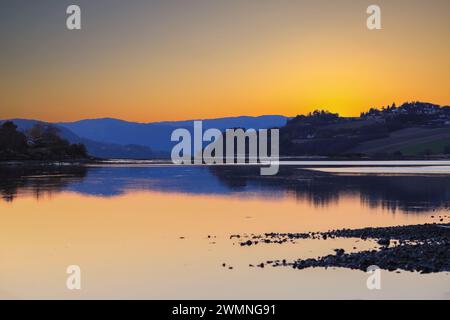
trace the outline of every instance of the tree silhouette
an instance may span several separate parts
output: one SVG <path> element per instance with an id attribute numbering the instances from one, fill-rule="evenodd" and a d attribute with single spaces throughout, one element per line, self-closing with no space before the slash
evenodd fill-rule
<path id="1" fill-rule="evenodd" d="M 9 152 L 13 151 L 17 151 L 21 152 L 25 150 L 27 146 L 27 142 L 26 137 L 23 133 L 17 131 L 17 127 L 14 123 L 10 121 L 5 121 L 0 128 L 0 150 L 3 151 Z"/>
<path id="2" fill-rule="evenodd" d="M 30 159 L 35 160 L 57 160 L 81 158 L 88 158 L 86 147 L 82 144 L 70 144 L 70 142 L 60 137 L 58 128 L 50 125 L 41 124 L 37 124 L 27 131 L 27 135 L 17 130 L 17 126 L 12 121 L 6 121 L 0 127 L 0 159 L 7 160 L 26 160 Z"/>

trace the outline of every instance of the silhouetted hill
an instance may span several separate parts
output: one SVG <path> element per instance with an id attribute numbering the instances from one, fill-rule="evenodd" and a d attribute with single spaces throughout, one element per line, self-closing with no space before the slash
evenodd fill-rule
<path id="1" fill-rule="evenodd" d="M 408 102 L 398 107 L 394 104 L 380 109 L 372 109 L 358 117 L 341 117 L 337 114 L 330 113 L 326 111 L 315 111 L 307 115 L 300 115 L 288 121 L 286 126 L 280 129 L 280 150 L 284 155 L 303 156 L 311 156 L 318 155 L 323 156 L 382 157 L 422 156 L 450 154 L 450 107 L 421 102 Z"/>
<path id="2" fill-rule="evenodd" d="M 87 151 L 91 156 L 101 158 L 118 158 L 141 159 L 149 159 L 151 158 L 165 156 L 164 154 L 154 152 L 148 147 L 137 145 L 122 145 L 110 143 L 105 143 L 80 137 L 72 132 L 72 131 L 62 126 L 34 120 L 22 119 L 11 119 L 17 125 L 19 130 L 24 132 L 32 128 L 36 124 L 50 124 L 59 130 L 61 137 L 67 140 L 71 143 L 78 144 L 82 144 L 86 146 Z"/>
<path id="3" fill-rule="evenodd" d="M 0 160 L 42 160 L 46 161 L 51 160 L 73 160 L 88 159 L 89 157 L 85 146 L 80 143 L 71 143 L 67 140 L 61 137 L 59 133 L 59 129 L 51 125 L 37 123 L 23 132 L 19 130 L 17 125 L 11 121 L 0 122 Z"/>

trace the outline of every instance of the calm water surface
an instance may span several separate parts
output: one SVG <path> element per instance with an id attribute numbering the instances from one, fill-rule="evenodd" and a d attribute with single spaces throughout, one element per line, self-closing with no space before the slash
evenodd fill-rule
<path id="1" fill-rule="evenodd" d="M 382 272 L 382 290 L 372 292 L 366 288 L 367 275 L 363 272 L 344 269 L 332 269 L 250 268 L 249 265 L 268 260 L 316 257 L 332 253 L 334 248 L 343 248 L 349 251 L 377 247 L 373 242 L 359 242 L 355 239 L 327 240 L 300 240 L 295 244 L 242 247 L 229 235 L 248 233 L 325 231 L 330 229 L 401 225 L 435 222 L 438 215 L 449 215 L 450 191 L 450 175 L 440 174 L 428 175 L 422 172 L 403 175 L 375 172 L 320 172 L 291 167 L 282 169 L 278 177 L 261 177 L 248 169 L 205 167 L 181 167 L 127 164 L 87 167 L 0 169 L 0 298 L 139 298 L 166 299 L 259 298 L 282 299 L 315 298 L 427 298 L 450 299 L 450 277 L 448 273 L 422 275 L 410 272 Z M 66 290 L 66 267 L 74 264 L 82 269 L 82 288 L 79 292 Z M 224 262 L 233 269 L 221 267 Z"/>

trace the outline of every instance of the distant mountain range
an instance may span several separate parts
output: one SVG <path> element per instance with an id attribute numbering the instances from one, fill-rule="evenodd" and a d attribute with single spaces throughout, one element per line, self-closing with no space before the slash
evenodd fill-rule
<path id="1" fill-rule="evenodd" d="M 7 119 L 14 122 L 21 131 L 26 131 L 37 123 L 50 124 L 58 128 L 62 137 L 73 143 L 81 143 L 85 145 L 90 155 L 102 158 L 114 158 L 145 159 L 161 157 L 168 157 L 175 142 L 170 141 L 171 132 L 178 128 L 184 128 L 192 132 L 194 120 L 184 121 L 172 121 L 149 123 L 138 123 L 109 118 L 101 118 L 69 122 L 49 123 L 36 120 L 24 119 Z M 276 115 L 266 115 L 254 117 L 245 116 L 210 119 L 203 120 L 203 129 L 215 128 L 222 130 L 229 128 L 246 128 L 263 129 L 284 126 L 289 118 L 284 116 Z"/>
<path id="2" fill-rule="evenodd" d="M 325 111 L 317 110 L 307 115 L 299 115 L 293 118 L 277 115 L 268 115 L 253 117 L 245 116 L 210 119 L 203 120 L 203 129 L 216 128 L 223 131 L 228 128 L 259 129 L 280 128 L 280 155 L 285 156 L 317 156 L 362 158 L 366 157 L 387 158 L 421 157 L 450 155 L 450 106 L 439 106 L 429 102 L 405 102 L 401 106 L 392 105 L 377 109 L 373 108 L 357 117 L 344 117 Z M 168 158 L 173 147 L 177 142 L 171 142 L 171 133 L 178 128 L 185 128 L 193 134 L 194 120 L 184 121 L 172 121 L 149 123 L 138 123 L 109 118 L 103 118 L 66 122 L 50 123 L 59 129 L 61 136 L 73 144 L 84 143 L 89 154 L 95 157 L 104 158 L 137 159 Z M 26 131 L 40 121 L 21 119 L 11 119 L 22 131 Z"/>

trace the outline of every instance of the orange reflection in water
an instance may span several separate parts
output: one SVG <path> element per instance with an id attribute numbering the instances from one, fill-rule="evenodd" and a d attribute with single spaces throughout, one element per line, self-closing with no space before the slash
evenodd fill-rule
<path id="1" fill-rule="evenodd" d="M 358 195 L 343 197 L 327 206 L 315 206 L 309 202 L 300 200 L 288 194 L 277 198 L 250 196 L 212 196 L 154 192 L 137 192 L 115 197 L 104 198 L 64 192 L 37 200 L 30 196 L 21 196 L 12 203 L 0 202 L 0 260 L 0 298 L 11 298 L 279 298 L 324 297 L 373 298 L 406 297 L 412 294 L 411 286 L 423 286 L 423 282 L 432 283 L 434 290 L 422 294 L 443 297 L 449 286 L 449 277 L 445 275 L 431 275 L 409 280 L 415 274 L 407 273 L 396 275 L 392 283 L 407 283 L 405 288 L 394 285 L 391 292 L 377 293 L 369 292 L 365 287 L 365 273 L 345 270 L 313 270 L 295 271 L 288 268 L 259 270 L 247 267 L 249 263 L 255 264 L 268 259 L 293 259 L 305 256 L 314 257 L 330 253 L 337 247 L 351 248 L 354 244 L 352 239 L 327 241 L 304 240 L 296 244 L 243 247 L 229 239 L 230 234 L 241 233 L 323 231 L 331 229 L 410 224 L 429 222 L 429 214 L 394 214 L 381 208 L 363 207 Z M 66 288 L 66 267 L 73 264 L 80 265 L 82 272 L 82 291 L 71 291 Z M 222 267 L 222 263 L 233 266 L 233 271 Z M 371 245 L 359 243 L 360 250 Z"/>

